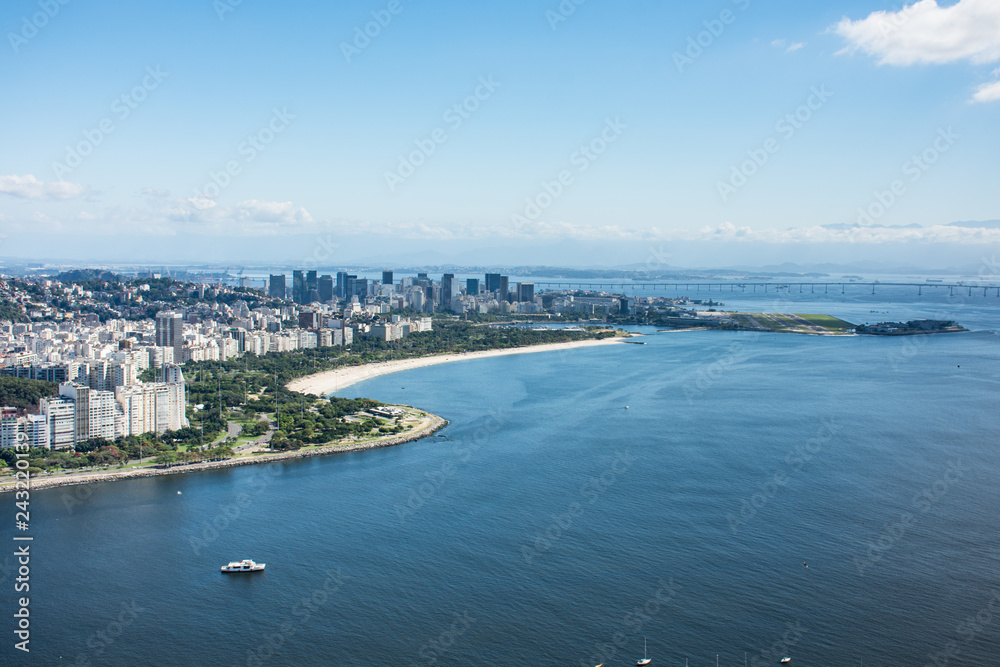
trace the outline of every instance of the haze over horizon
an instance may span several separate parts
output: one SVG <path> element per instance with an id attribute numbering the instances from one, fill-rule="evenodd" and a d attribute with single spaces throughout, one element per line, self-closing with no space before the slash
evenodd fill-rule
<path id="1" fill-rule="evenodd" d="M 204 262 L 316 261 L 324 265 L 370 262 L 598 266 L 665 265 L 681 267 L 874 263 L 931 268 L 995 266 L 1000 240 L 995 182 L 1000 99 L 1000 4 L 986 0 L 923 1 L 907 6 L 852 0 L 821 6 L 734 0 L 691 6 L 563 1 L 456 7 L 443 3 L 380 0 L 332 7 L 272 6 L 229 0 L 187 0 L 162 6 L 14 1 L 3 9 L 0 81 L 18 100 L 5 108 L 0 174 L 0 257 L 81 261 Z"/>

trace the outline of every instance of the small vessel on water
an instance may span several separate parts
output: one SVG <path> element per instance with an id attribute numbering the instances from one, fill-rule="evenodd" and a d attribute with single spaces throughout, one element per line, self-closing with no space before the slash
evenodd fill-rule
<path id="1" fill-rule="evenodd" d="M 245 560 L 231 562 L 221 568 L 221 573 L 246 573 L 263 571 L 266 564 L 263 563 L 259 564 L 250 559 L 243 559 Z"/>
<path id="2" fill-rule="evenodd" d="M 791 658 L 789 657 L 785 657 L 780 660 L 780 662 L 783 664 L 789 663 L 791 662 Z"/>
<path id="3" fill-rule="evenodd" d="M 648 656 L 646 648 L 646 638 L 644 638 L 644 658 L 637 661 L 636 665 L 639 667 L 651 664 L 651 660 Z"/>

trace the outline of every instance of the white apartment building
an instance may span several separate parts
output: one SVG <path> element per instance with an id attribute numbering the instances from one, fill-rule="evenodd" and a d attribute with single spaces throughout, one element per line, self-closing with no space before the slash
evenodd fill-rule
<path id="1" fill-rule="evenodd" d="M 49 445 L 51 449 L 69 449 L 75 446 L 75 404 L 73 400 L 63 396 L 39 399 L 40 411 L 46 419 Z"/>

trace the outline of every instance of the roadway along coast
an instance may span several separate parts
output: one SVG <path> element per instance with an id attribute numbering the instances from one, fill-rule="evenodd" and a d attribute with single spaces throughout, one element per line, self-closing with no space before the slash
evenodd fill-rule
<path id="1" fill-rule="evenodd" d="M 422 417 L 411 431 L 366 441 L 337 443 L 287 452 L 240 456 L 223 460 L 171 466 L 167 468 L 153 467 L 139 467 L 127 470 L 113 469 L 47 476 L 32 476 L 30 486 L 32 490 L 65 486 L 115 481 L 127 479 L 168 475 L 290 460 L 393 446 L 425 438 L 446 426 L 449 421 L 429 413 L 421 413 Z M 0 493 L 13 491 L 16 483 L 13 477 L 0 481 Z"/>

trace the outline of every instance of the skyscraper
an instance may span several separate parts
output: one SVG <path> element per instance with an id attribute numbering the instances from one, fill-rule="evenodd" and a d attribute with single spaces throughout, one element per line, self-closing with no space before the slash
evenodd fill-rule
<path id="1" fill-rule="evenodd" d="M 293 270 L 293 283 L 292 290 L 294 302 L 300 305 L 306 303 L 306 282 L 304 273 L 300 270 Z"/>
<path id="2" fill-rule="evenodd" d="M 346 298 L 350 299 L 351 297 L 356 296 L 358 297 L 359 301 L 363 302 L 368 295 L 369 291 L 369 281 L 366 279 L 358 279 L 356 275 L 349 275 L 347 278 L 347 291 Z"/>
<path id="3" fill-rule="evenodd" d="M 500 281 L 501 275 L 497 273 L 492 274 L 485 274 L 485 288 L 487 292 L 497 292 L 500 288 Z"/>
<path id="4" fill-rule="evenodd" d="M 318 281 L 318 291 L 319 301 L 324 303 L 332 301 L 334 296 L 334 283 L 331 275 L 322 275 Z"/>
<path id="5" fill-rule="evenodd" d="M 441 285 L 441 300 L 440 304 L 442 307 L 447 309 L 451 307 L 452 299 L 457 296 L 458 288 L 458 284 L 454 274 L 443 274 Z"/>
<path id="6" fill-rule="evenodd" d="M 317 271 L 313 270 L 307 272 L 306 276 L 305 297 L 303 303 L 312 303 L 319 300 L 318 286 Z"/>
<path id="7" fill-rule="evenodd" d="M 279 299 L 284 299 L 286 296 L 286 276 L 282 274 L 283 275 L 269 275 L 268 292 L 269 297 Z"/>
<path id="8" fill-rule="evenodd" d="M 534 298 L 534 283 L 517 283 L 517 301 L 522 302 L 532 302 Z"/>
<path id="9" fill-rule="evenodd" d="M 338 298 L 342 299 L 346 297 L 347 293 L 347 280 L 348 274 L 342 271 L 336 273 L 336 294 Z"/>
<path id="10" fill-rule="evenodd" d="M 180 359 L 184 341 L 183 337 L 182 314 L 170 311 L 160 311 L 156 314 L 155 325 L 156 347 L 166 347 L 173 348 L 174 359 Z"/>
<path id="11" fill-rule="evenodd" d="M 394 276 L 393 271 L 382 271 L 382 284 L 385 285 L 392 286 L 394 283 Z"/>
<path id="12" fill-rule="evenodd" d="M 473 296 L 480 294 L 479 280 L 470 278 L 466 280 L 466 294 Z"/>
<path id="13" fill-rule="evenodd" d="M 499 276 L 499 285 L 498 289 L 499 293 L 499 300 L 505 300 L 510 301 L 509 280 L 509 276 Z"/>

